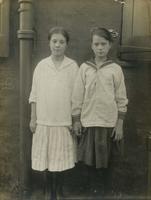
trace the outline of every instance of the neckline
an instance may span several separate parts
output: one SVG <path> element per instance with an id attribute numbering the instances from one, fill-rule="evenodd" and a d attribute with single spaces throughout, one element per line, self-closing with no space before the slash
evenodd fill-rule
<path id="1" fill-rule="evenodd" d="M 49 67 L 53 68 L 55 71 L 60 71 L 65 68 L 69 66 L 73 61 L 71 59 L 64 55 L 64 58 L 61 63 L 59 67 L 57 69 L 52 59 L 51 54 L 49 57 L 48 63 Z"/>

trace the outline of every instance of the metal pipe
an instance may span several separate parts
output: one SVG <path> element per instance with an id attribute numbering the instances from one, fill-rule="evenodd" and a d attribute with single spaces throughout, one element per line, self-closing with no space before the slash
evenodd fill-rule
<path id="1" fill-rule="evenodd" d="M 19 6 L 19 29 L 17 35 L 18 33 L 19 45 L 19 51 L 20 57 L 19 55 L 20 79 L 20 102 L 19 106 L 20 110 L 20 190 L 22 195 L 26 194 L 30 187 L 30 177 L 31 167 L 30 163 L 31 151 L 31 135 L 29 129 L 29 109 L 28 100 L 29 92 L 31 81 L 31 69 L 32 53 L 34 36 L 33 25 L 33 0 L 18 0 Z"/>

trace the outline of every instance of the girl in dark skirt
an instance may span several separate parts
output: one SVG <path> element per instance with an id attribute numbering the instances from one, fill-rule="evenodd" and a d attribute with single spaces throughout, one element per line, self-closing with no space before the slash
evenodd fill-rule
<path id="1" fill-rule="evenodd" d="M 80 67 L 79 72 L 76 80 L 72 97 L 72 106 L 73 126 L 73 130 L 77 136 L 81 136 L 79 147 L 78 160 L 84 162 L 88 166 L 93 166 L 91 168 L 96 167 L 97 171 L 101 173 L 104 178 L 104 183 L 106 184 L 109 175 L 108 171 L 113 154 L 121 152 L 121 149 L 123 141 L 123 120 L 127 110 L 128 99 L 127 98 L 124 77 L 121 67 L 113 61 L 108 59 L 108 54 L 113 42 L 112 34 L 106 29 L 97 27 L 92 30 L 91 35 L 91 47 L 94 54 L 94 58 L 84 63 Z"/>

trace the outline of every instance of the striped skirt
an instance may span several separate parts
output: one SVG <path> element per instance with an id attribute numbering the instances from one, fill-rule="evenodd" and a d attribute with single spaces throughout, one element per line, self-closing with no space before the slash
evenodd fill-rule
<path id="1" fill-rule="evenodd" d="M 86 130 L 83 134 L 80 140 L 78 150 L 78 160 L 81 161 L 90 166 L 93 166 L 97 168 L 106 168 L 108 167 L 110 162 L 114 159 L 116 159 L 122 156 L 123 154 L 123 139 L 119 141 L 114 141 L 114 138 L 111 138 L 111 136 L 113 128 L 97 127 L 90 127 L 86 129 Z"/>
<path id="2" fill-rule="evenodd" d="M 54 127 L 39 125 L 37 125 L 36 131 L 33 135 L 32 146 L 32 169 L 36 170 L 41 171 L 48 169 L 50 171 L 63 171 L 74 167 L 75 166 L 76 158 L 76 138 L 72 135 L 67 127 Z"/>

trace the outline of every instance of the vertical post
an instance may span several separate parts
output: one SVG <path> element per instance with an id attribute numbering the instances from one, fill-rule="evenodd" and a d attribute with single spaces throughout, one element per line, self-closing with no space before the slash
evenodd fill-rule
<path id="1" fill-rule="evenodd" d="M 120 31 L 120 45 L 122 45 L 122 38 L 123 24 L 123 15 L 124 7 L 124 3 L 121 3 L 121 18 Z"/>
<path id="2" fill-rule="evenodd" d="M 31 156 L 31 135 L 29 129 L 29 110 L 28 99 L 30 87 L 31 79 L 31 68 L 32 52 L 34 35 L 33 26 L 33 0 L 18 0 L 19 6 L 19 28 L 18 32 L 19 46 L 19 51 L 20 57 L 19 55 L 20 75 L 20 106 L 19 104 L 20 112 L 20 184 L 21 194 L 24 195 L 29 191 L 30 181 L 31 164 L 30 160 Z"/>
<path id="3" fill-rule="evenodd" d="M 9 55 L 9 26 L 10 10 L 10 0 L 1 0 L 0 3 L 0 57 L 8 57 Z"/>
<path id="4" fill-rule="evenodd" d="M 151 135 L 149 136 L 148 137 L 148 192 L 147 190 L 148 194 L 148 199 L 151 199 Z"/>

